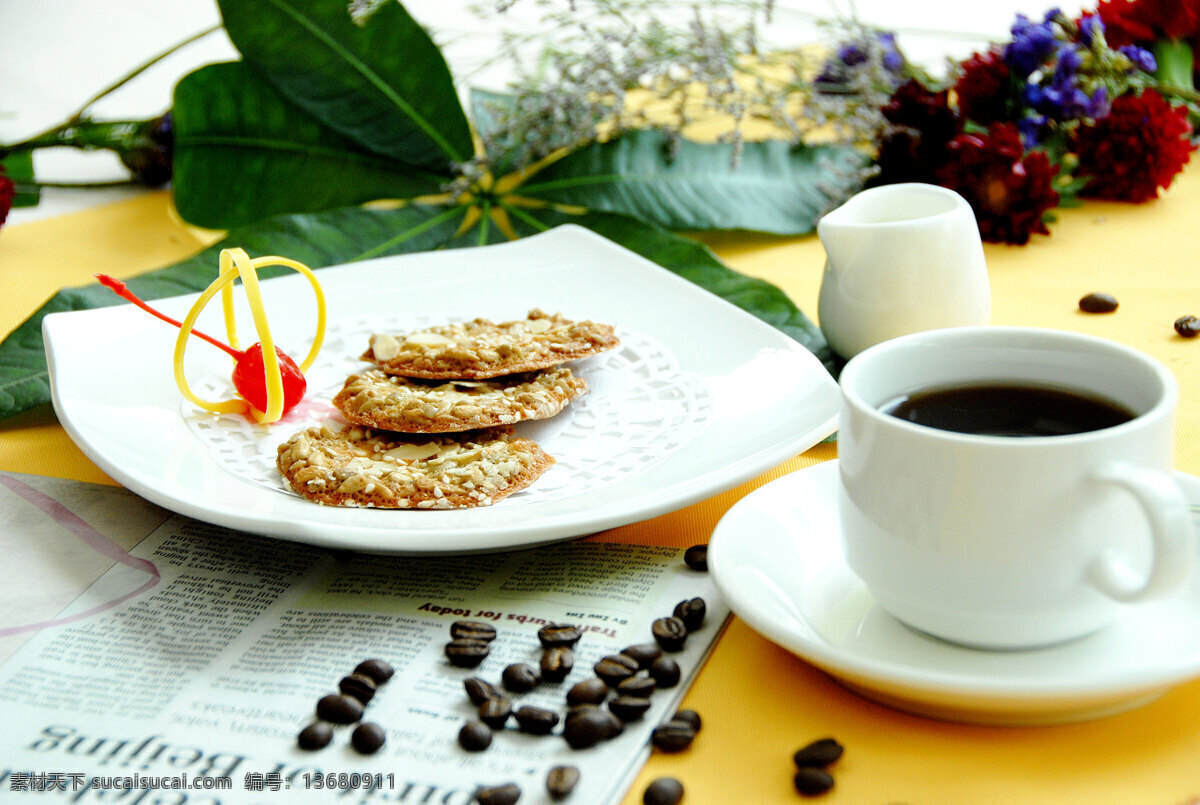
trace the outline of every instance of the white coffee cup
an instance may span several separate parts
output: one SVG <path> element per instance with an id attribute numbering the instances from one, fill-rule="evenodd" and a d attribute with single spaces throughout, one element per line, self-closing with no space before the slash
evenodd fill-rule
<path id="1" fill-rule="evenodd" d="M 1177 385 L 1169 371 L 1152 358 L 1120 344 L 1079 334 L 1029 328 L 963 327 L 917 333 L 877 344 L 850 360 L 840 378 L 843 400 L 839 439 L 841 530 L 848 564 L 886 611 L 910 626 L 945 640 L 986 648 L 1028 648 L 1082 637 L 1110 623 L 1124 606 L 1177 590 L 1190 573 L 1196 551 L 1187 503 L 1170 473 Z M 905 421 L 880 409 L 920 389 L 991 384 L 1059 387 L 1110 400 L 1135 414 L 1128 422 L 1084 433 L 1046 436 L 998 436 L 956 432 Z"/>

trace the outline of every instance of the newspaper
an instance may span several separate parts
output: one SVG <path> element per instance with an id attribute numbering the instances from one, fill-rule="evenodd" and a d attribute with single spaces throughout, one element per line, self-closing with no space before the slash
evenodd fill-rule
<path id="1" fill-rule="evenodd" d="M 549 802 L 544 779 L 553 765 L 576 765 L 582 774 L 570 802 L 618 802 L 649 754 L 650 730 L 672 714 L 729 615 L 707 574 L 687 568 L 678 549 L 591 541 L 564 542 L 516 552 L 435 557 L 400 557 L 335 552 L 231 531 L 161 510 L 122 490 L 0 473 L 0 525 L 15 554 L 28 575 L 4 581 L 6 600 L 29 594 L 29 605 L 8 606 L 0 626 L 0 652 L 13 651 L 0 670 L 0 801 L 39 797 L 44 801 L 150 803 L 472 803 L 476 786 L 517 783 L 523 804 Z M 514 706 L 531 704 L 565 712 L 565 691 L 592 674 L 594 662 L 631 644 L 651 642 L 650 622 L 697 595 L 709 606 L 705 624 L 674 657 L 683 671 L 680 685 L 654 693 L 651 710 L 618 736 L 589 749 L 571 749 L 559 733 L 537 737 L 506 726 L 483 752 L 467 752 L 456 741 L 460 727 L 476 713 L 464 691 L 464 679 L 477 675 L 499 686 L 505 665 L 539 660 L 538 628 L 547 623 L 570 623 L 584 630 L 569 677 L 513 696 Z M 385 659 L 396 671 L 366 708 L 364 718 L 386 729 L 386 745 L 373 755 L 360 754 L 349 745 L 350 727 L 338 727 L 331 745 L 319 750 L 300 750 L 296 734 L 313 719 L 315 702 L 368 657 Z M 486 621 L 499 632 L 488 656 L 478 668 L 455 668 L 444 657 L 451 622 Z M 77 580 L 94 572 L 97 554 L 108 567 L 60 612 L 48 613 L 36 594 L 56 587 L 31 576 L 58 562 Z"/>

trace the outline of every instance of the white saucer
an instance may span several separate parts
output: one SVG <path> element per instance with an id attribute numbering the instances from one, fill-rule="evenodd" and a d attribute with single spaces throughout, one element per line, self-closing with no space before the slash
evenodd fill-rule
<path id="1" fill-rule="evenodd" d="M 830 461 L 777 479 L 745 497 L 725 514 L 712 534 L 708 555 L 709 569 L 729 607 L 753 629 L 867 697 L 905 711 L 947 720 L 996 725 L 1027 725 L 1079 721 L 1108 715 L 1148 703 L 1176 684 L 1200 675 L 1200 573 L 1194 575 L 1187 590 L 1174 598 L 1130 607 L 1117 623 L 1081 640 L 1049 648 L 1025 651 L 986 651 L 955 646 L 909 629 L 882 610 L 845 563 L 837 527 L 837 462 Z M 1175 478 L 1193 504 L 1200 503 L 1200 479 L 1178 472 Z"/>

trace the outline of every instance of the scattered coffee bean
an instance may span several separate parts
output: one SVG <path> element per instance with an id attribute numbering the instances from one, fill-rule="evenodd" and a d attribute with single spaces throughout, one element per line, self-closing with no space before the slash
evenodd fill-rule
<path id="1" fill-rule="evenodd" d="M 445 654 L 451 664 L 460 667 L 474 667 L 479 665 L 488 655 L 490 651 L 490 644 L 486 641 L 477 639 L 459 638 L 451 641 L 445 645 Z"/>
<path id="2" fill-rule="evenodd" d="M 634 659 L 638 664 L 639 668 L 648 668 L 652 662 L 662 656 L 662 648 L 656 643 L 652 642 L 632 645 L 622 649 L 620 653 Z"/>
<path id="3" fill-rule="evenodd" d="M 679 683 L 681 678 L 681 670 L 678 664 L 671 658 L 663 656 L 655 660 L 648 669 L 650 675 L 656 682 L 659 688 L 665 689 L 673 687 Z"/>
<path id="4" fill-rule="evenodd" d="M 574 654 L 570 648 L 556 646 L 545 650 L 540 661 L 540 674 L 542 680 L 554 683 L 562 682 L 570 673 L 574 666 Z"/>
<path id="5" fill-rule="evenodd" d="M 577 766 L 559 765 L 551 768 L 548 772 L 546 782 L 547 792 L 552 800 L 557 801 L 563 800 L 571 794 L 580 779 L 580 771 Z"/>
<path id="6" fill-rule="evenodd" d="M 701 628 L 704 622 L 706 614 L 706 603 L 703 598 L 696 597 L 691 599 L 679 602 L 676 606 L 673 613 L 674 617 L 680 619 L 689 632 L 695 631 Z"/>
<path id="7" fill-rule="evenodd" d="M 342 678 L 339 683 L 339 690 L 344 694 L 354 697 L 365 705 L 371 701 L 377 690 L 375 682 L 369 677 L 363 674 L 355 673 Z"/>
<path id="8" fill-rule="evenodd" d="M 492 729 L 485 723 L 479 720 L 474 720 L 464 723 L 458 734 L 458 742 L 463 749 L 470 752 L 477 752 L 485 750 L 491 745 L 493 737 Z"/>
<path id="9" fill-rule="evenodd" d="M 828 772 L 823 769 L 811 767 L 799 768 L 794 777 L 794 785 L 797 792 L 805 796 L 814 796 L 826 793 L 834 786 L 834 778 Z"/>
<path id="10" fill-rule="evenodd" d="M 558 723 L 560 719 L 558 714 L 552 710 L 531 705 L 525 705 L 516 710 L 514 715 L 522 732 L 538 735 L 548 735 Z"/>
<path id="11" fill-rule="evenodd" d="M 686 641 L 688 633 L 687 627 L 679 617 L 665 617 L 656 619 L 652 624 L 652 633 L 655 640 L 664 651 L 676 652 L 682 649 Z"/>
<path id="12" fill-rule="evenodd" d="M 1193 315 L 1186 315 L 1177 319 L 1174 323 L 1174 329 L 1181 337 L 1188 338 L 1193 338 L 1200 335 L 1200 318 Z"/>
<path id="13" fill-rule="evenodd" d="M 477 788 L 474 794 L 475 800 L 479 805 L 515 805 L 521 795 L 521 789 L 514 782 L 502 785 Z"/>
<path id="14" fill-rule="evenodd" d="M 608 687 L 604 680 L 597 677 L 592 677 L 579 682 L 569 689 L 566 695 L 566 701 L 569 706 L 574 706 L 582 704 L 601 704 L 607 696 Z"/>
<path id="15" fill-rule="evenodd" d="M 794 762 L 797 767 L 826 767 L 840 758 L 844 751 L 843 747 L 835 738 L 823 738 L 812 742 L 796 751 L 793 757 Z"/>
<path id="16" fill-rule="evenodd" d="M 564 647 L 571 648 L 581 639 L 582 632 L 578 626 L 563 624 L 550 624 L 538 630 L 538 638 L 544 648 Z"/>
<path id="17" fill-rule="evenodd" d="M 497 632 L 494 626 L 482 622 L 461 620 L 450 624 L 450 634 L 453 639 L 472 639 L 490 642 L 496 639 Z"/>
<path id="18" fill-rule="evenodd" d="M 360 663 L 355 668 L 353 673 L 365 675 L 374 681 L 377 686 L 385 684 L 394 674 L 394 668 L 388 663 L 380 659 L 371 658 Z"/>
<path id="19" fill-rule="evenodd" d="M 386 734 L 382 727 L 372 722 L 363 722 L 356 727 L 351 735 L 351 746 L 361 754 L 373 754 L 381 748 L 386 741 Z"/>
<path id="20" fill-rule="evenodd" d="M 680 709 L 670 720 L 682 721 L 691 725 L 696 732 L 699 732 L 702 726 L 702 721 L 701 717 L 695 710 L 689 709 Z"/>
<path id="21" fill-rule="evenodd" d="M 334 732 L 331 724 L 324 721 L 315 721 L 301 730 L 298 736 L 298 745 L 301 749 L 312 750 L 323 748 L 331 742 Z"/>
<path id="22" fill-rule="evenodd" d="M 350 724 L 358 721 L 363 717 L 364 706 L 358 699 L 344 694 L 330 694 L 321 698 L 318 702 L 316 708 L 316 717 L 333 724 Z"/>
<path id="23" fill-rule="evenodd" d="M 643 805 L 677 805 L 682 801 L 684 793 L 683 785 L 676 778 L 665 777 L 656 779 L 648 785 L 643 794 Z"/>
<path id="24" fill-rule="evenodd" d="M 665 752 L 678 752 L 688 748 L 696 737 L 696 730 L 689 722 L 673 719 L 661 724 L 654 729 L 651 735 L 651 745 Z"/>
<path id="25" fill-rule="evenodd" d="M 640 720 L 650 708 L 651 702 L 648 698 L 620 695 L 608 702 L 608 707 L 611 712 L 626 723 Z"/>
<path id="26" fill-rule="evenodd" d="M 526 663 L 512 663 L 502 671 L 502 684 L 506 690 L 516 693 L 525 693 L 537 687 L 541 680 L 538 670 Z"/>
<path id="27" fill-rule="evenodd" d="M 611 734 L 611 714 L 594 707 L 590 707 L 571 712 L 564 721 L 563 736 L 569 746 L 575 749 L 583 749 L 593 746 L 601 741 L 609 738 Z"/>
<path id="28" fill-rule="evenodd" d="M 638 662 L 627 655 L 617 654 L 604 656 L 593 667 L 595 674 L 611 687 L 615 687 L 621 680 L 631 677 L 638 669 Z"/>
<path id="29" fill-rule="evenodd" d="M 477 706 L 489 699 L 497 698 L 503 695 L 494 685 L 479 677 L 471 677 L 464 680 L 464 688 L 470 701 Z"/>
<path id="30" fill-rule="evenodd" d="M 512 702 L 507 696 L 498 696 L 487 700 L 480 704 L 477 711 L 479 720 L 495 730 L 503 729 L 512 712 Z"/>
<path id="31" fill-rule="evenodd" d="M 684 556 L 684 561 L 687 566 L 694 570 L 704 572 L 708 570 L 707 561 L 707 552 L 708 548 L 707 544 L 698 544 L 686 549 Z"/>
<path id="32" fill-rule="evenodd" d="M 617 695 L 633 696 L 643 698 L 648 698 L 657 690 L 657 684 L 647 671 L 638 671 L 634 675 L 619 682 L 616 688 Z"/>
<path id="33" fill-rule="evenodd" d="M 1108 313 L 1116 310 L 1119 304 L 1115 297 L 1106 293 L 1090 293 L 1081 298 L 1078 303 L 1080 310 L 1089 313 Z"/>

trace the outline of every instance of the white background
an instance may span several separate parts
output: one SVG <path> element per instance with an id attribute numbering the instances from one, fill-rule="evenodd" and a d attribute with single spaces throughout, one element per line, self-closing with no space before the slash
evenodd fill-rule
<path id="1" fill-rule="evenodd" d="M 221 21 L 215 0 L 0 0 L 0 142 L 16 142 L 60 123 L 97 92 L 170 47 Z M 1016 12 L 1040 19 L 1053 0 L 998 0 L 992 3 L 969 0 L 828 0 L 779 0 L 775 20 L 765 34 L 770 41 L 783 46 L 823 40 L 814 20 L 854 17 L 865 23 L 898 32 L 901 47 L 910 58 L 939 73 L 946 57 L 964 58 L 993 40 L 1004 40 Z M 496 50 L 498 22 L 510 30 L 536 31 L 543 16 L 536 0 L 521 0 L 503 17 L 472 14 L 468 0 L 407 0 L 405 7 L 440 43 L 460 84 L 502 90 L 508 74 L 503 64 L 486 67 Z M 168 110 L 175 81 L 204 63 L 233 59 L 238 55 L 221 30 L 172 55 L 92 108 L 97 119 L 145 119 Z M 106 153 L 83 154 L 68 148 L 39 152 L 35 164 L 41 179 L 63 181 L 119 180 L 127 175 L 114 156 Z M 139 190 L 104 190 L 47 190 L 39 206 L 14 210 L 8 219 L 11 225 L 124 198 Z M 1072 15 L 1084 5 L 1069 1 L 1059 6 Z M 689 14 L 687 3 L 677 4 L 678 13 Z M 562 9 L 568 0 L 550 0 Z M 579 9 L 587 9 L 587 0 L 579 0 Z"/>

